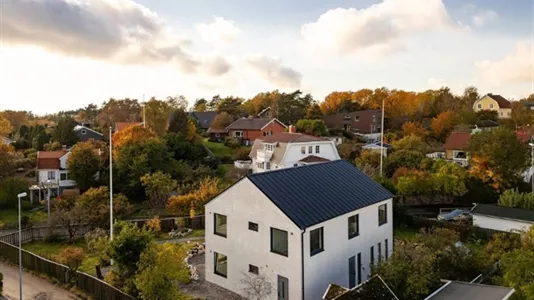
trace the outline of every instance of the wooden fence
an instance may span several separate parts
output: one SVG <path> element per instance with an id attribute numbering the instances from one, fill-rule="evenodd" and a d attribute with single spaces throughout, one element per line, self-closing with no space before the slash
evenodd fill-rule
<path id="1" fill-rule="evenodd" d="M 43 227 L 32 227 L 21 230 L 21 242 L 22 244 L 36 240 L 41 240 L 52 236 L 56 236 L 60 238 L 68 238 L 69 236 L 68 231 L 64 228 L 59 226 L 55 227 L 41 226 Z M 6 243 L 14 245 L 18 245 L 19 233 L 18 231 L 13 233 L 1 236 L 0 237 L 0 241 Z M 74 235 L 76 237 L 82 237 L 92 229 L 88 226 L 85 226 L 78 228 Z"/>
<path id="2" fill-rule="evenodd" d="M 161 224 L 161 228 L 163 232 L 168 232 L 178 228 L 178 222 L 183 222 L 181 225 L 186 228 L 197 229 L 205 229 L 205 218 L 203 214 L 199 216 L 191 217 L 174 217 L 160 218 Z M 151 218 L 144 218 L 140 219 L 136 219 L 126 220 L 124 221 L 135 223 L 138 227 L 142 227 Z"/>

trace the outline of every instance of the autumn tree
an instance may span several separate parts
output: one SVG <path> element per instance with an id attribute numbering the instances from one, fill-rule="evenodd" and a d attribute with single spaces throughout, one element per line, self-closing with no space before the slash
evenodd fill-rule
<path id="1" fill-rule="evenodd" d="M 428 133 L 424 127 L 418 122 L 408 121 L 402 125 L 402 131 L 404 136 L 408 136 L 412 135 L 424 138 Z"/>
<path id="2" fill-rule="evenodd" d="M 226 112 L 222 112 L 218 114 L 217 115 L 214 119 L 211 125 L 212 128 L 219 129 L 223 129 L 230 125 L 233 121 L 233 118 Z"/>
<path id="3" fill-rule="evenodd" d="M 109 227 L 109 218 L 110 208 L 109 201 L 110 197 L 108 188 L 104 186 L 96 188 L 91 188 L 78 197 L 77 197 L 75 205 L 81 212 L 84 215 L 85 223 L 97 227 L 105 228 Z M 125 196 L 121 194 L 114 194 L 113 201 L 113 210 L 114 218 L 119 220 L 124 218 L 132 212 L 132 207 Z"/>
<path id="4" fill-rule="evenodd" d="M 342 92 L 334 91 L 325 97 L 325 100 L 321 103 L 320 107 L 323 115 L 329 115 L 339 113 L 351 112 L 356 111 L 360 109 L 361 105 L 355 98 L 355 93 L 351 91 L 346 91 Z"/>
<path id="5" fill-rule="evenodd" d="M 84 249 L 79 247 L 73 246 L 69 246 L 64 248 L 59 252 L 58 256 L 60 263 L 61 263 L 69 267 L 70 271 L 74 273 L 78 270 L 82 263 L 85 257 L 85 253 Z"/>
<path id="6" fill-rule="evenodd" d="M 173 180 L 171 176 L 160 171 L 157 172 L 146 174 L 142 177 L 141 176 L 141 181 L 145 188 L 145 192 L 148 198 L 148 201 L 153 208 L 161 207 L 165 207 L 170 194 L 177 186 L 177 182 Z"/>
<path id="7" fill-rule="evenodd" d="M 12 126 L 10 121 L 2 115 L 1 111 L 0 113 L 0 136 L 6 136 L 12 132 L 13 130 L 13 126 Z"/>
<path id="8" fill-rule="evenodd" d="M 204 178 L 201 182 L 199 189 L 190 192 L 190 193 L 171 197 L 167 205 L 167 209 L 175 214 L 195 216 L 203 211 L 205 203 L 210 200 L 217 195 L 220 191 L 219 185 L 220 183 L 218 178 L 211 178 L 207 177 L 209 178 Z"/>
<path id="9" fill-rule="evenodd" d="M 193 110 L 199 112 L 203 112 L 207 110 L 207 106 L 208 102 L 206 99 L 202 98 L 196 100 L 193 106 Z"/>
<path id="10" fill-rule="evenodd" d="M 0 143 L 0 178 L 12 172 L 15 166 L 15 160 L 16 156 L 15 149 L 13 146 L 4 144 L 5 143 Z"/>
<path id="11" fill-rule="evenodd" d="M 112 125 L 117 122 L 137 122 L 141 120 L 141 106 L 139 102 L 135 99 L 114 99 L 112 98 L 103 103 L 103 104 L 99 111 L 97 118 L 99 124 L 101 128 L 106 128 Z"/>
<path id="12" fill-rule="evenodd" d="M 397 150 L 408 150 L 420 152 L 420 153 L 425 154 L 429 152 L 429 148 L 430 148 L 422 138 L 418 136 L 414 135 L 408 135 L 399 140 L 395 141 L 393 144 L 394 149 Z"/>
<path id="13" fill-rule="evenodd" d="M 115 132 L 112 137 L 113 142 L 114 156 L 117 150 L 124 145 L 131 144 L 139 143 L 151 138 L 155 137 L 154 133 L 148 129 L 142 126 L 131 126 L 122 130 Z"/>
<path id="14" fill-rule="evenodd" d="M 454 111 L 446 111 L 441 113 L 431 120 L 431 127 L 433 131 L 435 137 L 441 140 L 444 140 L 452 130 L 456 124 L 456 119 Z"/>
<path id="15" fill-rule="evenodd" d="M 300 132 L 312 135 L 319 136 L 323 136 L 327 135 L 327 129 L 325 124 L 323 120 L 321 119 L 300 119 L 296 124 L 296 128 L 298 132 Z"/>
<path id="16" fill-rule="evenodd" d="M 163 101 L 152 98 L 147 102 L 145 104 L 145 121 L 147 126 L 155 135 L 160 136 L 164 135 L 167 129 L 169 122 L 169 118 L 171 113 L 173 109 L 173 103 L 169 101 Z"/>
<path id="17" fill-rule="evenodd" d="M 319 104 L 315 102 L 307 109 L 305 116 L 306 119 L 322 119 L 323 115 Z"/>
<path id="18" fill-rule="evenodd" d="M 18 132 L 21 126 L 23 125 L 27 125 L 31 116 L 31 113 L 26 111 L 21 111 L 5 110 L 0 113 L 3 117 L 4 118 L 8 120 L 12 127 L 12 131 L 17 132 Z"/>
<path id="19" fill-rule="evenodd" d="M 100 158 L 95 152 L 96 150 L 91 142 L 80 142 L 73 147 L 67 161 L 67 166 L 69 170 L 69 177 L 76 182 L 77 186 L 82 190 L 86 190 L 96 185 L 97 181 L 96 177 L 99 170 Z"/>
<path id="20" fill-rule="evenodd" d="M 71 241 L 75 238 L 77 233 L 86 223 L 85 217 L 87 216 L 82 207 L 76 204 L 76 198 L 72 196 L 63 196 L 55 199 L 54 206 L 54 210 L 51 215 L 51 224 L 63 227 L 67 230 L 69 241 Z"/>
<path id="21" fill-rule="evenodd" d="M 73 129 L 77 125 L 75 121 L 71 118 L 67 117 L 63 117 L 58 121 L 56 126 L 53 132 L 53 140 L 58 142 L 64 145 L 70 146 L 74 145 L 78 141 L 78 137 Z"/>

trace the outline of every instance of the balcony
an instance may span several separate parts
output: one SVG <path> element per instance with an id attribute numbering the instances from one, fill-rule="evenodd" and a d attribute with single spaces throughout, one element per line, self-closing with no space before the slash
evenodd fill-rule
<path id="1" fill-rule="evenodd" d="M 236 160 L 234 163 L 234 167 L 240 169 L 252 169 L 252 163 L 251 161 L 241 160 Z"/>
<path id="2" fill-rule="evenodd" d="M 258 149 L 257 152 L 257 160 L 260 162 L 265 162 L 270 161 L 273 155 L 273 151 L 269 151 L 264 149 Z"/>

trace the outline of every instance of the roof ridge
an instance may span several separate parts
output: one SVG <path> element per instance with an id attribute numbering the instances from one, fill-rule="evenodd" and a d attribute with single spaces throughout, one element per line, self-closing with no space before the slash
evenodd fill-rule
<path id="1" fill-rule="evenodd" d="M 296 169 L 309 168 L 317 167 L 321 165 L 327 164 L 331 164 L 344 162 L 344 160 L 342 159 L 337 159 L 339 160 L 334 160 L 320 164 L 313 164 L 300 166 L 285 168 L 267 171 L 268 172 L 253 173 L 246 176 L 248 178 L 261 177 L 261 176 L 270 174 L 275 173 L 290 172 Z"/>

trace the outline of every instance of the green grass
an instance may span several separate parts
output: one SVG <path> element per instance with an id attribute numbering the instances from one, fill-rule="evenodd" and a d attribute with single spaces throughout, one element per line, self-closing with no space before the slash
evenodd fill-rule
<path id="1" fill-rule="evenodd" d="M 10 209 L 9 210 L 3 209 L 0 212 L 0 221 L 3 222 L 6 227 L 16 227 L 18 223 L 18 211 Z M 30 217 L 30 220 L 33 224 L 46 223 L 47 219 L 47 212 L 43 210 L 38 210 L 40 211 L 26 212 L 22 211 L 22 215 Z"/>
<path id="2" fill-rule="evenodd" d="M 412 228 L 395 228 L 394 231 L 394 238 L 397 239 L 404 240 L 408 241 L 413 239 L 417 233 L 417 230 L 416 230 Z"/>
<path id="3" fill-rule="evenodd" d="M 197 230 L 193 230 L 193 232 L 188 236 L 186 237 L 196 237 L 205 236 L 205 230 L 203 229 L 195 229 Z"/>
<path id="4" fill-rule="evenodd" d="M 224 156 L 226 155 L 231 156 L 233 155 L 234 149 L 230 148 L 226 146 L 222 143 L 211 142 L 206 139 L 205 141 L 204 139 L 204 143 L 208 148 L 214 155 L 219 157 Z"/>
<path id="5" fill-rule="evenodd" d="M 193 232 L 191 234 L 184 237 L 170 237 L 168 233 L 166 232 L 161 232 L 156 235 L 156 240 L 164 240 L 181 239 L 185 239 L 193 237 L 201 237 L 205 236 L 205 230 L 203 229 L 196 229 L 198 230 L 193 230 Z"/>

